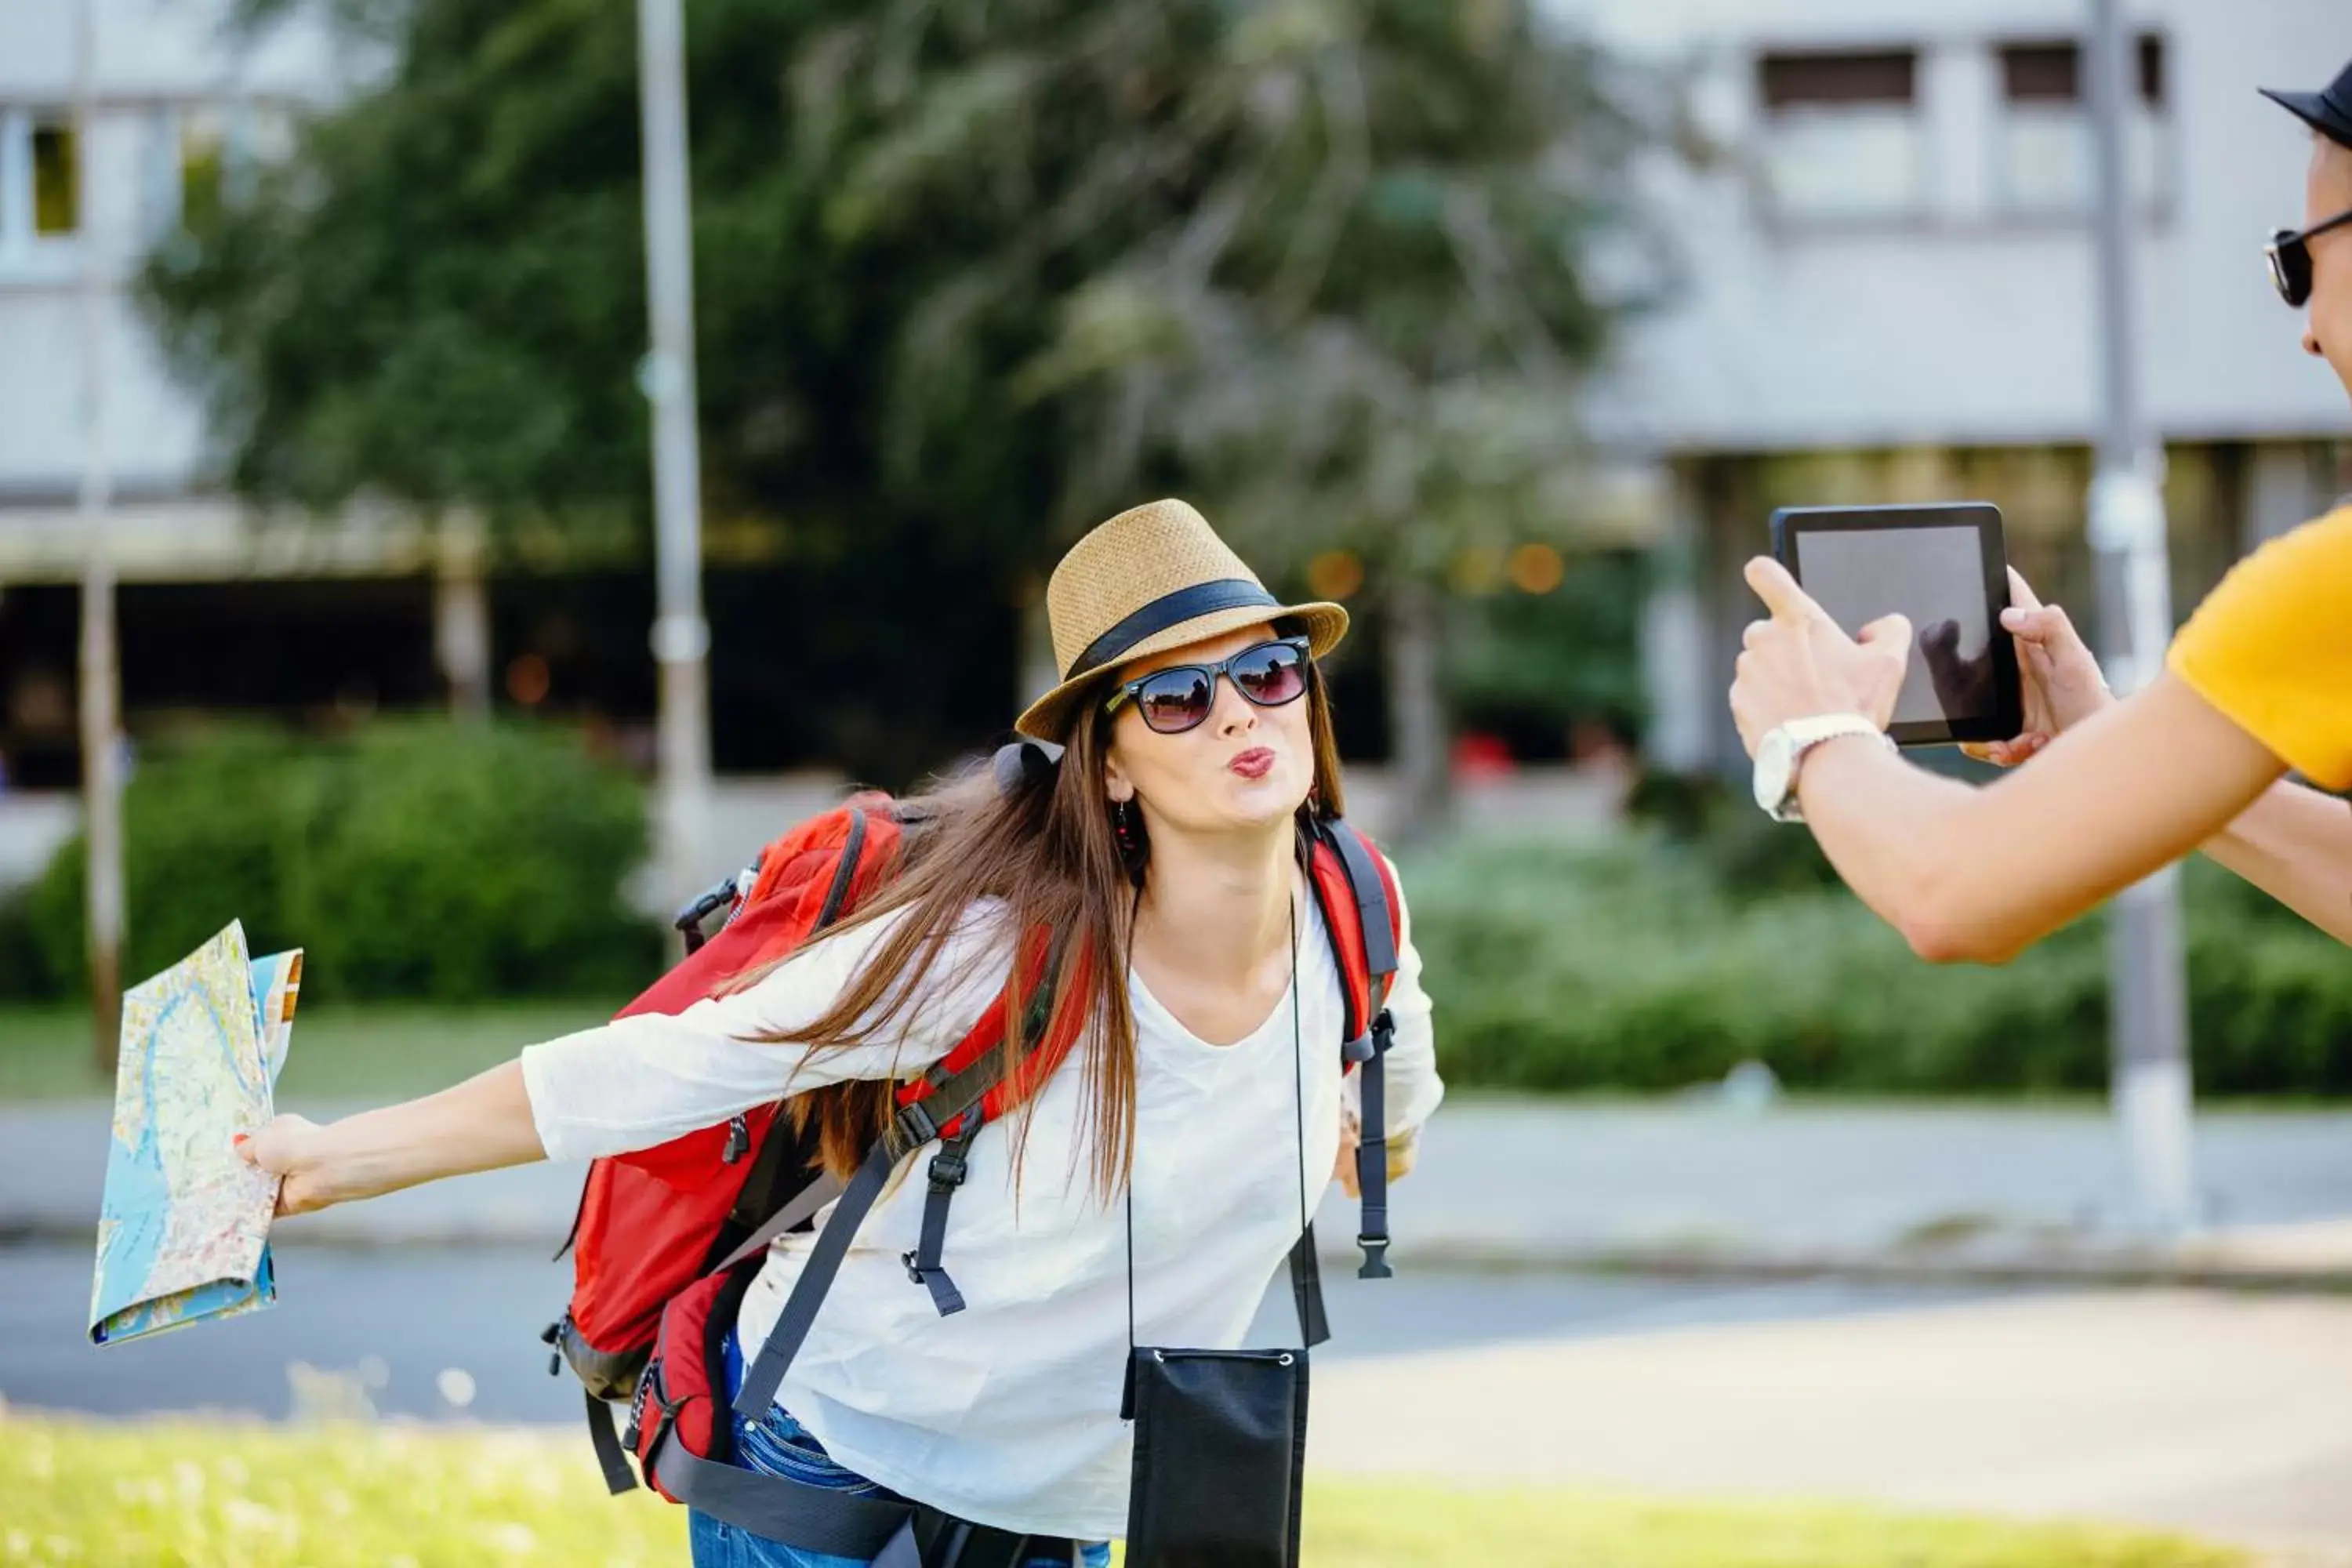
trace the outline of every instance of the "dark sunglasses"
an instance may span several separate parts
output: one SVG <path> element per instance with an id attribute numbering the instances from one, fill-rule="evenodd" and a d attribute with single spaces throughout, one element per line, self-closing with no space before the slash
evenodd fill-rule
<path id="1" fill-rule="evenodd" d="M 1227 678 L 1244 699 L 1260 707 L 1279 707 L 1297 700 L 1307 690 L 1311 648 L 1308 638 L 1297 636 L 1255 644 L 1216 664 L 1171 666 L 1119 685 L 1107 699 L 1103 712 L 1114 715 L 1124 702 L 1134 700 L 1148 728 L 1158 733 L 1173 734 L 1189 731 L 1206 721 L 1214 707 L 1218 677 Z"/>
<path id="2" fill-rule="evenodd" d="M 2286 305 L 2300 310 L 2309 300 L 2313 284 L 2313 270 L 2308 241 L 2337 228 L 2352 225 L 2352 210 L 2348 210 L 2301 232 L 2284 229 L 2277 230 L 2264 248 L 2273 283 Z"/>

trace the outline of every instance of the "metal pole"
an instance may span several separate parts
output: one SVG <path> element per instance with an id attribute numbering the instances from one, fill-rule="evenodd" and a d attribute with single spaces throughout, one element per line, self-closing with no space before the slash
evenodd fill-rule
<path id="1" fill-rule="evenodd" d="M 654 405 L 654 457 L 658 606 L 651 640 L 658 669 L 660 895 L 678 903 L 709 877 L 704 841 L 709 790 L 707 653 L 709 637 L 701 605 L 698 449 L 688 144 L 685 109 L 684 26 L 679 0 L 638 0 L 644 203 L 652 351 L 644 367 L 643 388 Z"/>
<path id="2" fill-rule="evenodd" d="M 98 34 L 95 0 L 80 0 L 73 135 L 83 385 L 84 449 L 78 516 L 84 546 L 79 657 L 79 713 L 85 810 L 87 942 L 91 1001 L 93 1060 L 103 1076 L 112 1078 L 118 1055 L 124 899 L 119 675 L 115 605 L 115 574 L 108 535 L 110 498 L 105 320 L 107 302 L 95 175 L 95 112 Z"/>
<path id="3" fill-rule="evenodd" d="M 2144 425 L 2137 381 L 2134 260 L 2140 235 L 2126 156 L 2126 121 L 2136 92 L 2136 54 L 2116 0 L 2090 0 L 2092 28 L 2084 60 L 2091 110 L 2096 216 L 2096 286 L 2104 411 L 2087 527 L 2097 566 L 2100 651 L 2110 682 L 2120 694 L 2137 690 L 2158 674 L 2172 626 L 2159 447 Z M 2191 1083 L 2176 871 L 2168 869 L 2117 896 L 2109 913 L 2112 1091 L 2143 1222 L 2168 1235 L 2190 1229 L 2199 1220 L 2191 1132 Z"/>

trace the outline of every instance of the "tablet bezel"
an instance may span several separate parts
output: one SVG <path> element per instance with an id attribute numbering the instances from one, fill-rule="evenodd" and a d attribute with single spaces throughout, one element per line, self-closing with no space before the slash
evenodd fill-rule
<path id="1" fill-rule="evenodd" d="M 1802 584 L 1797 549 L 1798 536 L 1811 532 L 1889 531 L 1918 528 L 1972 527 L 1978 534 L 1995 672 L 1996 707 L 1990 716 L 1977 719 L 1904 721 L 1890 724 L 1888 734 L 1901 747 L 1919 747 L 2011 740 L 2020 734 L 2023 726 L 2022 694 L 2014 637 L 2001 629 L 1999 616 L 2011 603 L 2002 520 L 1998 507 L 1987 501 L 1889 505 L 1786 507 L 1775 510 L 1769 521 L 1774 557 Z"/>

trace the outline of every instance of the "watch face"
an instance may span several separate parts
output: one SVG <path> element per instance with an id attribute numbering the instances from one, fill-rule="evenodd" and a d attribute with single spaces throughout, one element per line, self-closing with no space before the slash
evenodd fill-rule
<path id="1" fill-rule="evenodd" d="M 1775 728 L 1761 740 L 1755 758 L 1752 779 L 1755 799 L 1759 807 L 1769 813 L 1776 813 L 1786 797 L 1789 786 L 1793 743 L 1785 728 Z"/>

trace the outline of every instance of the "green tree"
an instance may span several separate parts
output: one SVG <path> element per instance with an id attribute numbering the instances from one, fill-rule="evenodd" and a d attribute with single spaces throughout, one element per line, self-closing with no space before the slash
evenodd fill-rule
<path id="1" fill-rule="evenodd" d="M 1602 353 L 1618 310 L 1591 283 L 1595 246 L 1640 232 L 1625 195 L 1628 165 L 1643 139 L 1639 81 L 1548 27 L 1518 0 L 1295 0 L 1255 8 L 1223 37 L 1223 57 L 1188 101 L 1189 119 L 1226 151 L 1183 213 L 1069 298 L 1054 350 L 1024 378 L 1030 389 L 1086 390 L 1090 464 L 1076 473 L 1080 511 L 1159 462 L 1192 474 L 1255 550 L 1293 563 L 1343 549 L 1363 560 L 1386 624 L 1391 724 L 1410 838 L 1444 816 L 1449 770 L 1441 657 L 1456 567 L 1530 539 L 1576 543 L 1583 508 L 1577 382 Z"/>
<path id="2" fill-rule="evenodd" d="M 1278 570 L 1339 544 L 1361 552 L 1388 595 L 1406 748 L 1442 784 L 1437 584 L 1463 547 L 1564 528 L 1577 373 L 1602 349 L 1610 310 L 1587 283 L 1590 247 L 1621 222 L 1621 175 L 1636 122 L 1604 97 L 1595 57 L 1539 29 L 1522 0 L 694 0 L 688 19 L 706 500 L 712 517 L 779 522 L 794 560 L 855 562 L 918 577 L 903 633 L 938 623 L 924 593 L 1022 598 L 1071 532 L 1152 490 L 1186 489 Z M 155 258 L 150 289 L 175 360 L 205 387 L 240 490 L 320 508 L 366 496 L 482 510 L 510 531 L 627 539 L 643 527 L 647 439 L 633 374 L 643 343 L 634 36 L 629 0 L 325 0 L 394 62 L 379 86 L 310 126 L 295 160 Z M 261 20 L 302 0 L 252 0 Z"/>

